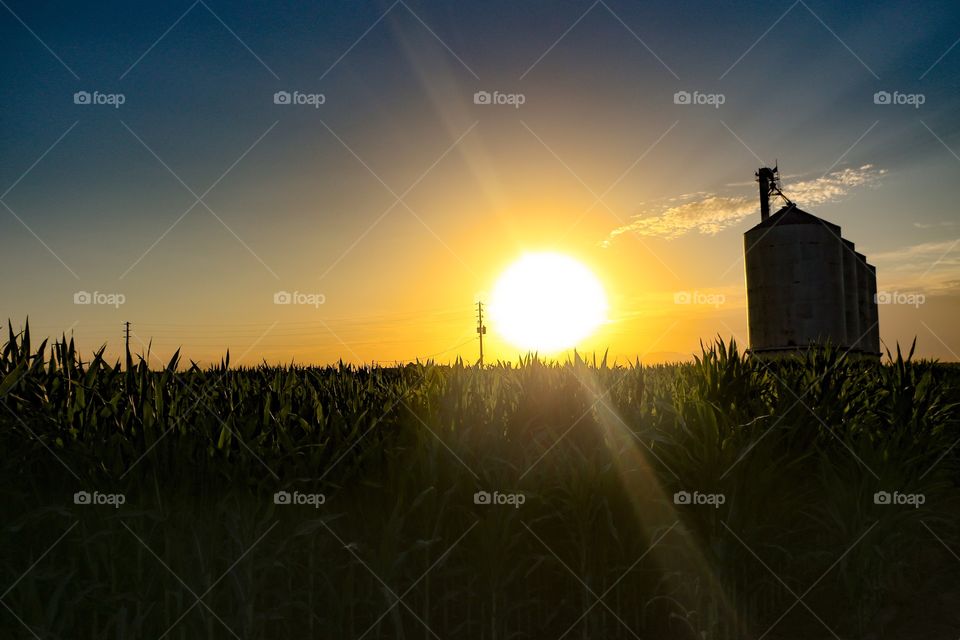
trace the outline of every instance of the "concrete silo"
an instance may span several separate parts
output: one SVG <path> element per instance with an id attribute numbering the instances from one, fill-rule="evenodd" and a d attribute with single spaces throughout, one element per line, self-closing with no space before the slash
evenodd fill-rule
<path id="1" fill-rule="evenodd" d="M 857 302 L 858 320 L 859 324 L 862 328 L 858 337 L 859 341 L 854 345 L 856 349 L 863 350 L 869 343 L 869 339 L 868 335 L 871 322 L 871 317 L 870 306 L 874 304 L 874 300 L 870 293 L 870 284 L 869 271 L 867 267 L 866 256 L 860 252 L 856 252 L 857 283 L 858 287 L 857 292 Z"/>
<path id="2" fill-rule="evenodd" d="M 846 329 L 845 333 L 846 337 L 845 344 L 849 346 L 857 345 L 861 339 L 860 318 L 860 312 L 858 294 L 859 289 L 857 264 L 859 260 L 856 253 L 854 243 L 844 239 L 843 265 L 844 285 L 844 305 Z"/>
<path id="3" fill-rule="evenodd" d="M 750 350 L 755 353 L 786 353 L 828 343 L 845 349 L 872 354 L 879 354 L 879 336 L 875 298 L 876 272 L 863 255 L 856 252 L 853 243 L 842 238 L 840 227 L 800 209 L 782 194 L 776 169 L 762 168 L 757 173 L 760 189 L 761 221 L 745 233 L 744 242 Z M 770 195 L 780 196 L 786 204 L 775 213 L 770 214 Z"/>
<path id="4" fill-rule="evenodd" d="M 877 298 L 877 278 L 875 265 L 866 264 L 868 272 L 868 296 L 869 304 L 867 308 L 867 315 L 866 322 L 867 328 L 863 330 L 866 334 L 866 344 L 862 346 L 862 351 L 874 355 L 881 356 L 880 345 L 879 320 Z"/>

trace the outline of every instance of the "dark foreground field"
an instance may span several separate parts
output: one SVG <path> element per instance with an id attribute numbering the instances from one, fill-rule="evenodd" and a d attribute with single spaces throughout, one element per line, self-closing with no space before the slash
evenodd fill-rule
<path id="1" fill-rule="evenodd" d="M 825 351 L 778 363 L 756 361 L 721 343 L 707 348 L 694 365 L 613 367 L 601 362 L 487 367 L 419 365 L 400 368 L 195 368 L 174 360 L 164 368 L 80 360 L 70 343 L 30 345 L 28 336 L 11 336 L 0 360 L 3 531 L 0 540 L 0 638 L 590 638 L 723 639 L 914 638 L 956 640 L 960 632 L 960 408 L 960 371 L 953 367 L 897 358 L 883 366 Z"/>

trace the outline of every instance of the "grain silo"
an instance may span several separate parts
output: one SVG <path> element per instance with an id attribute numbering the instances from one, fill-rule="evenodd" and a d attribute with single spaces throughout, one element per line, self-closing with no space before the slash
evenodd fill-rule
<path id="1" fill-rule="evenodd" d="M 879 355 L 879 333 L 876 300 L 876 270 L 849 240 L 842 238 L 840 227 L 802 210 L 784 196 L 780 188 L 777 168 L 760 168 L 756 174 L 760 185 L 760 222 L 745 233 L 744 242 L 750 348 L 751 352 L 772 354 L 787 353 L 826 343 L 858 353 Z M 786 203 L 776 213 L 770 214 L 770 196 L 777 196 Z"/>

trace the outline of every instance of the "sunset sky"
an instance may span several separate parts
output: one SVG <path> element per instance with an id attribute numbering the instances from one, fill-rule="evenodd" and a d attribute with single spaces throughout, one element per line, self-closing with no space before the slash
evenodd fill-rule
<path id="1" fill-rule="evenodd" d="M 109 354 L 121 354 L 123 321 L 132 322 L 135 350 L 150 339 L 160 360 L 182 345 L 184 357 L 209 363 L 229 348 L 234 362 L 383 362 L 477 357 L 475 301 L 489 294 L 500 273 L 525 252 L 552 251 L 575 257 L 595 273 L 609 298 L 609 322 L 577 348 L 651 362 L 686 358 L 713 336 L 747 341 L 742 233 L 760 221 L 753 171 L 779 160 L 785 193 L 802 208 L 837 224 L 878 269 L 878 288 L 902 303 L 880 305 L 881 338 L 889 348 L 917 337 L 919 355 L 960 360 L 960 218 L 955 190 L 960 182 L 960 9 L 956 2 L 622 2 L 264 2 L 256 9 L 215 0 L 153 4 L 2 1 L 0 8 L 0 273 L 0 317 L 44 335 L 72 333 L 86 353 L 106 342 Z M 489 323 L 487 359 L 517 357 Z M 124 304 L 74 304 L 77 292 L 121 295 Z M 274 104 L 276 92 L 323 97 L 323 104 Z M 474 104 L 479 91 L 511 96 L 522 104 Z M 277 292 L 296 292 L 322 304 L 274 304 Z M 712 304 L 675 304 L 682 292 L 711 296 Z M 714 104 L 676 104 L 675 93 L 684 91 Z M 107 104 L 75 104 L 77 91 L 105 99 Z M 902 104 L 876 104 L 876 92 L 887 92 Z"/>

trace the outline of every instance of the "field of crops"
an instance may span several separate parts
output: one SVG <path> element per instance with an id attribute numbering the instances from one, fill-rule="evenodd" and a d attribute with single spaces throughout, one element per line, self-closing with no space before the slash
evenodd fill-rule
<path id="1" fill-rule="evenodd" d="M 782 362 L 759 361 L 722 342 L 706 346 L 695 363 L 665 366 L 613 365 L 599 358 L 552 365 L 532 359 L 519 366 L 411 365 L 402 368 L 300 367 L 200 368 L 173 358 L 165 368 L 78 354 L 70 340 L 39 345 L 11 330 L 0 358 L 3 532 L 0 541 L 0 638 L 586 638 L 769 639 L 959 637 L 960 627 L 960 409 L 960 369 L 895 355 L 882 366 L 825 350 Z"/>

